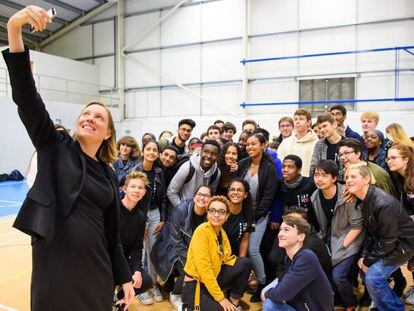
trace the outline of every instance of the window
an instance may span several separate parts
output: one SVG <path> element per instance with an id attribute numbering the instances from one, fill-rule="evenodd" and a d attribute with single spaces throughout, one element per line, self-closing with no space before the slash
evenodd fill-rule
<path id="1" fill-rule="evenodd" d="M 299 80 L 299 101 L 320 101 L 342 99 L 355 99 L 355 77 L 349 77 L 345 78 L 318 79 L 310 80 Z M 322 112 L 329 111 L 329 108 L 336 104 L 330 104 L 326 105 L 322 104 L 301 104 L 299 108 L 310 110 L 313 116 L 316 116 Z M 349 110 L 354 110 L 354 103 L 344 103 L 343 105 Z"/>

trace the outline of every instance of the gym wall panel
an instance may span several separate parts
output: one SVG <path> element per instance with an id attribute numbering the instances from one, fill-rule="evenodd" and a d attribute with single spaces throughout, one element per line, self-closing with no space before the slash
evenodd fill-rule
<path id="1" fill-rule="evenodd" d="M 298 17 L 297 13 L 298 7 L 298 0 L 280 0 L 276 1 L 272 0 L 255 0 L 250 2 L 251 12 L 250 28 L 252 34 L 268 33 L 286 31 L 296 29 L 298 25 Z"/>
<path id="2" fill-rule="evenodd" d="M 200 69 L 201 46 L 194 46 L 192 47 L 183 47 L 179 48 L 162 50 L 161 53 L 161 71 L 164 76 L 169 78 L 165 79 L 162 79 L 162 84 L 165 85 L 171 84 L 172 82 L 168 80 L 171 79 L 179 83 L 196 83 L 200 81 L 201 67 Z"/>
<path id="3" fill-rule="evenodd" d="M 200 98 L 186 91 L 181 89 L 172 88 L 162 89 L 161 96 L 161 116 L 165 117 L 176 116 L 182 116 L 183 114 L 187 116 L 200 115 L 201 105 Z M 190 88 L 195 92 L 200 93 L 200 87 Z"/>
<path id="4" fill-rule="evenodd" d="M 114 38 L 114 21 L 107 21 L 109 22 L 98 23 L 94 25 L 94 55 L 98 55 L 110 53 L 114 53 L 115 49 Z"/>
<path id="5" fill-rule="evenodd" d="M 148 52 L 127 54 L 140 62 L 146 66 L 141 65 L 130 61 L 131 60 L 126 59 L 125 64 L 125 82 L 126 88 L 137 87 L 149 86 L 153 86 L 160 85 L 160 78 L 155 74 L 148 70 L 145 66 L 158 73 L 160 72 L 160 51 L 152 51 Z"/>
<path id="6" fill-rule="evenodd" d="M 328 30 L 322 30 L 306 32 L 300 34 L 299 49 L 299 54 L 301 55 L 333 52 L 340 51 L 348 51 L 357 49 L 355 45 L 356 41 L 355 32 L 353 27 L 347 27 L 345 28 L 336 28 Z M 343 55 L 312 58 L 305 58 L 299 59 L 299 75 L 310 75 L 343 73 L 355 71 L 355 55 Z"/>
<path id="7" fill-rule="evenodd" d="M 250 39 L 249 58 L 255 59 L 260 58 L 279 57 L 297 55 L 298 53 L 298 36 L 297 32 L 292 34 L 287 34 L 275 36 L 258 37 Z M 250 63 L 248 64 L 249 76 L 251 79 L 262 78 L 289 76 L 297 75 L 298 67 L 298 59 L 291 59 L 293 60 L 273 61 Z"/>
<path id="8" fill-rule="evenodd" d="M 115 83 L 114 78 L 115 77 L 114 72 L 115 68 L 114 63 L 114 58 L 115 57 L 111 56 L 110 57 L 98 58 L 94 60 L 95 65 L 99 66 L 99 70 L 101 89 L 108 89 L 112 87 L 114 87 Z"/>
<path id="9" fill-rule="evenodd" d="M 227 0 L 225 1 L 217 1 L 203 4 L 201 9 L 202 11 L 202 22 L 201 26 L 202 34 L 202 40 L 212 40 L 242 36 L 244 25 L 244 0 Z"/>
<path id="10" fill-rule="evenodd" d="M 286 80 L 270 81 L 263 81 L 252 83 L 250 84 L 249 95 L 247 101 L 255 103 L 258 102 L 275 102 L 298 101 L 298 82 L 291 79 L 284 79 Z M 282 106 L 271 106 L 247 107 L 246 110 L 249 114 L 271 114 L 290 113 L 296 109 L 297 105 L 284 105 Z"/>
<path id="11" fill-rule="evenodd" d="M 216 116 L 221 114 L 226 115 L 232 114 L 239 115 L 243 114 L 243 110 L 240 106 L 241 98 L 241 84 L 234 84 L 230 85 L 213 86 L 213 85 L 204 86 L 202 94 L 207 100 L 202 102 L 202 114 L 209 116 Z"/>
<path id="12" fill-rule="evenodd" d="M 410 0 L 391 0 L 393 1 L 385 0 L 359 0 L 357 2 L 358 22 L 362 22 L 380 20 L 388 19 L 409 17 L 413 17 L 414 11 L 414 1 Z"/>
<path id="13" fill-rule="evenodd" d="M 233 80 L 241 79 L 242 75 L 242 66 L 240 62 L 242 58 L 242 41 L 232 41 L 225 44 L 214 44 L 204 45 L 202 48 L 202 81 L 205 82 L 212 81 Z"/>
<path id="14" fill-rule="evenodd" d="M 160 17 L 160 12 L 151 13 L 135 16 L 129 17 L 125 19 L 125 46 L 142 38 L 138 45 L 131 46 L 128 50 L 141 49 L 155 47 L 160 46 L 160 33 L 159 26 L 155 27 L 152 31 L 144 36 L 144 32 L 156 22 Z"/>
<path id="15" fill-rule="evenodd" d="M 301 29 L 308 28 L 337 25 L 353 23 L 356 21 L 356 0 L 299 0 L 299 26 Z"/>
<path id="16" fill-rule="evenodd" d="M 57 55 L 64 57 L 71 58 L 76 58 L 87 57 L 92 55 L 92 26 L 88 25 L 76 28 L 62 37 L 51 43 L 44 48 L 44 52 Z M 76 42 L 76 44 L 73 43 Z"/>
<path id="17" fill-rule="evenodd" d="M 168 45 L 183 44 L 191 42 L 195 42 L 200 41 L 200 6 L 198 5 L 181 8 L 172 16 L 166 20 L 161 24 L 161 45 L 163 46 Z M 162 15 L 163 16 L 169 12 L 165 10 Z"/>
<path id="18" fill-rule="evenodd" d="M 358 49 L 366 49 L 412 45 L 414 44 L 414 38 L 412 34 L 412 30 L 414 27 L 414 21 L 406 21 L 383 25 L 381 24 L 367 25 L 360 28 L 357 33 L 358 39 Z M 379 70 L 383 69 L 394 70 L 394 54 L 393 50 L 388 52 L 361 54 L 357 56 L 358 66 L 361 70 Z M 400 68 L 412 68 L 413 55 L 407 55 L 405 51 L 400 51 Z"/>

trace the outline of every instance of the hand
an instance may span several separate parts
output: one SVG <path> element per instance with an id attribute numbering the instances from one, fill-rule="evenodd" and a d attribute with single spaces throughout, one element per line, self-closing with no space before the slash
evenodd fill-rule
<path id="1" fill-rule="evenodd" d="M 135 272 L 132 277 L 133 281 L 133 287 L 135 288 L 139 288 L 137 289 L 141 288 L 142 284 L 142 275 L 140 271 L 135 271 Z"/>
<path id="2" fill-rule="evenodd" d="M 279 223 L 275 222 L 270 222 L 270 228 L 272 231 L 278 229 L 280 225 Z"/>
<path id="3" fill-rule="evenodd" d="M 126 311 L 128 308 L 135 294 L 135 292 L 132 285 L 132 282 L 130 282 L 122 284 L 122 288 L 124 293 L 124 298 L 120 299 L 117 303 L 116 301 L 116 305 L 124 305 L 124 309 L 122 310 Z"/>
<path id="4" fill-rule="evenodd" d="M 355 201 L 356 199 L 356 197 L 352 194 L 349 192 L 347 188 L 344 188 L 343 192 L 342 190 L 342 196 L 345 202 L 347 203 L 351 203 Z"/>
<path id="5" fill-rule="evenodd" d="M 414 215 L 410 215 L 411 220 L 414 222 Z"/>
<path id="6" fill-rule="evenodd" d="M 365 273 L 367 273 L 369 268 L 369 266 L 368 268 L 365 264 L 364 266 L 363 260 L 364 262 L 364 258 L 360 258 L 358 262 L 358 265 L 361 270 Z"/>
<path id="7" fill-rule="evenodd" d="M 223 309 L 225 311 L 237 311 L 237 310 L 236 306 L 231 303 L 228 299 L 224 298 L 224 299 L 219 302 L 219 303 Z"/>
<path id="8" fill-rule="evenodd" d="M 261 295 L 261 300 L 264 302 L 266 299 L 265 295 L 267 291 L 266 292 L 262 292 Z"/>
<path id="9" fill-rule="evenodd" d="M 238 169 L 238 164 L 239 163 L 235 162 L 231 164 L 230 167 L 230 172 L 232 172 L 232 173 L 237 171 Z"/>
<path id="10" fill-rule="evenodd" d="M 39 7 L 32 5 L 30 5 L 19 11 L 12 16 L 9 20 L 7 26 L 9 28 L 19 29 L 23 26 L 29 23 L 33 27 L 35 31 L 39 31 L 44 30 L 47 26 L 47 24 L 52 22 L 51 18 L 50 18 L 45 10 Z"/>
<path id="11" fill-rule="evenodd" d="M 157 236 L 163 227 L 165 223 L 165 221 L 164 223 L 163 221 L 159 223 L 155 229 L 153 233 L 154 236 Z"/>

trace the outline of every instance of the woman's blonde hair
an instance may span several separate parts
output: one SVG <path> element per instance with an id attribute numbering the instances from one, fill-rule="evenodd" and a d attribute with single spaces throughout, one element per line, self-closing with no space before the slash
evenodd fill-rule
<path id="1" fill-rule="evenodd" d="M 414 144 L 409 137 L 401 125 L 397 123 L 393 123 L 389 125 L 388 125 L 386 129 L 386 133 L 390 136 L 389 138 L 391 139 L 393 143 L 398 144 L 404 145 L 408 147 L 414 148 Z"/>
<path id="2" fill-rule="evenodd" d="M 110 137 L 102 142 L 97 152 L 97 156 L 98 160 L 102 161 L 108 164 L 117 161 L 117 156 L 116 141 L 115 139 L 116 135 L 115 126 L 112 115 L 110 111 L 103 102 L 96 100 L 90 100 L 82 110 L 78 118 L 79 119 L 85 109 L 92 105 L 97 105 L 102 107 L 106 110 L 108 117 L 108 130 L 110 130 Z M 77 141 L 76 131 L 73 136 L 74 140 Z"/>
<path id="3" fill-rule="evenodd" d="M 357 163 L 352 164 L 348 167 L 347 167 L 345 172 L 345 176 L 347 176 L 347 175 L 351 169 L 358 169 L 361 176 L 365 178 L 366 176 L 370 177 L 370 184 L 372 185 L 376 183 L 376 180 L 372 172 L 368 166 L 368 163 L 366 162 L 362 161 Z"/>
<path id="4" fill-rule="evenodd" d="M 141 153 L 141 151 L 138 142 L 131 136 L 127 136 L 124 136 L 117 141 L 116 147 L 119 153 L 120 147 L 120 145 L 123 144 L 128 146 L 132 148 L 130 155 L 130 158 L 135 159 L 139 157 Z"/>

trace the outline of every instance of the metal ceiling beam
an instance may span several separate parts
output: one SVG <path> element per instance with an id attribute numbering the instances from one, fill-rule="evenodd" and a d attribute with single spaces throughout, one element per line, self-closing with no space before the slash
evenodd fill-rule
<path id="1" fill-rule="evenodd" d="M 9 19 L 9 18 L 0 15 L 0 22 L 2 22 L 6 24 L 7 24 L 7 23 Z M 53 33 L 53 32 L 47 29 L 46 29 L 41 32 L 47 35 L 52 35 Z M 36 36 L 40 39 L 45 39 L 39 36 Z M 24 27 L 23 29 L 23 33 L 26 34 Z"/>
<path id="2" fill-rule="evenodd" d="M 85 15 L 78 18 L 72 22 L 68 25 L 62 28 L 57 31 L 51 36 L 40 42 L 40 48 L 42 48 L 74 29 L 79 26 L 86 21 L 105 11 L 116 4 L 115 2 L 106 2 L 106 3 L 95 8 L 89 12 Z"/>
<path id="3" fill-rule="evenodd" d="M 72 5 L 62 2 L 58 0 L 42 0 L 53 5 L 58 6 L 65 9 L 75 13 L 77 14 L 84 15 L 85 13 L 85 11 L 77 7 L 72 6 Z"/>
<path id="4" fill-rule="evenodd" d="M 0 4 L 10 7 L 17 10 L 21 10 L 26 7 L 17 3 L 5 0 L 0 0 Z M 68 21 L 58 17 L 54 17 L 53 20 L 55 22 L 66 25 L 67 24 L 70 22 Z"/>
<path id="5" fill-rule="evenodd" d="M 34 49 L 38 43 L 39 41 L 30 40 L 30 39 L 24 36 L 23 37 L 24 44 L 30 48 Z M 2 33 L 7 37 L 5 38 L 0 38 L 6 45 L 8 45 L 7 34 L 6 25 L 3 25 L 1 22 L 0 24 L 0 33 Z"/>

